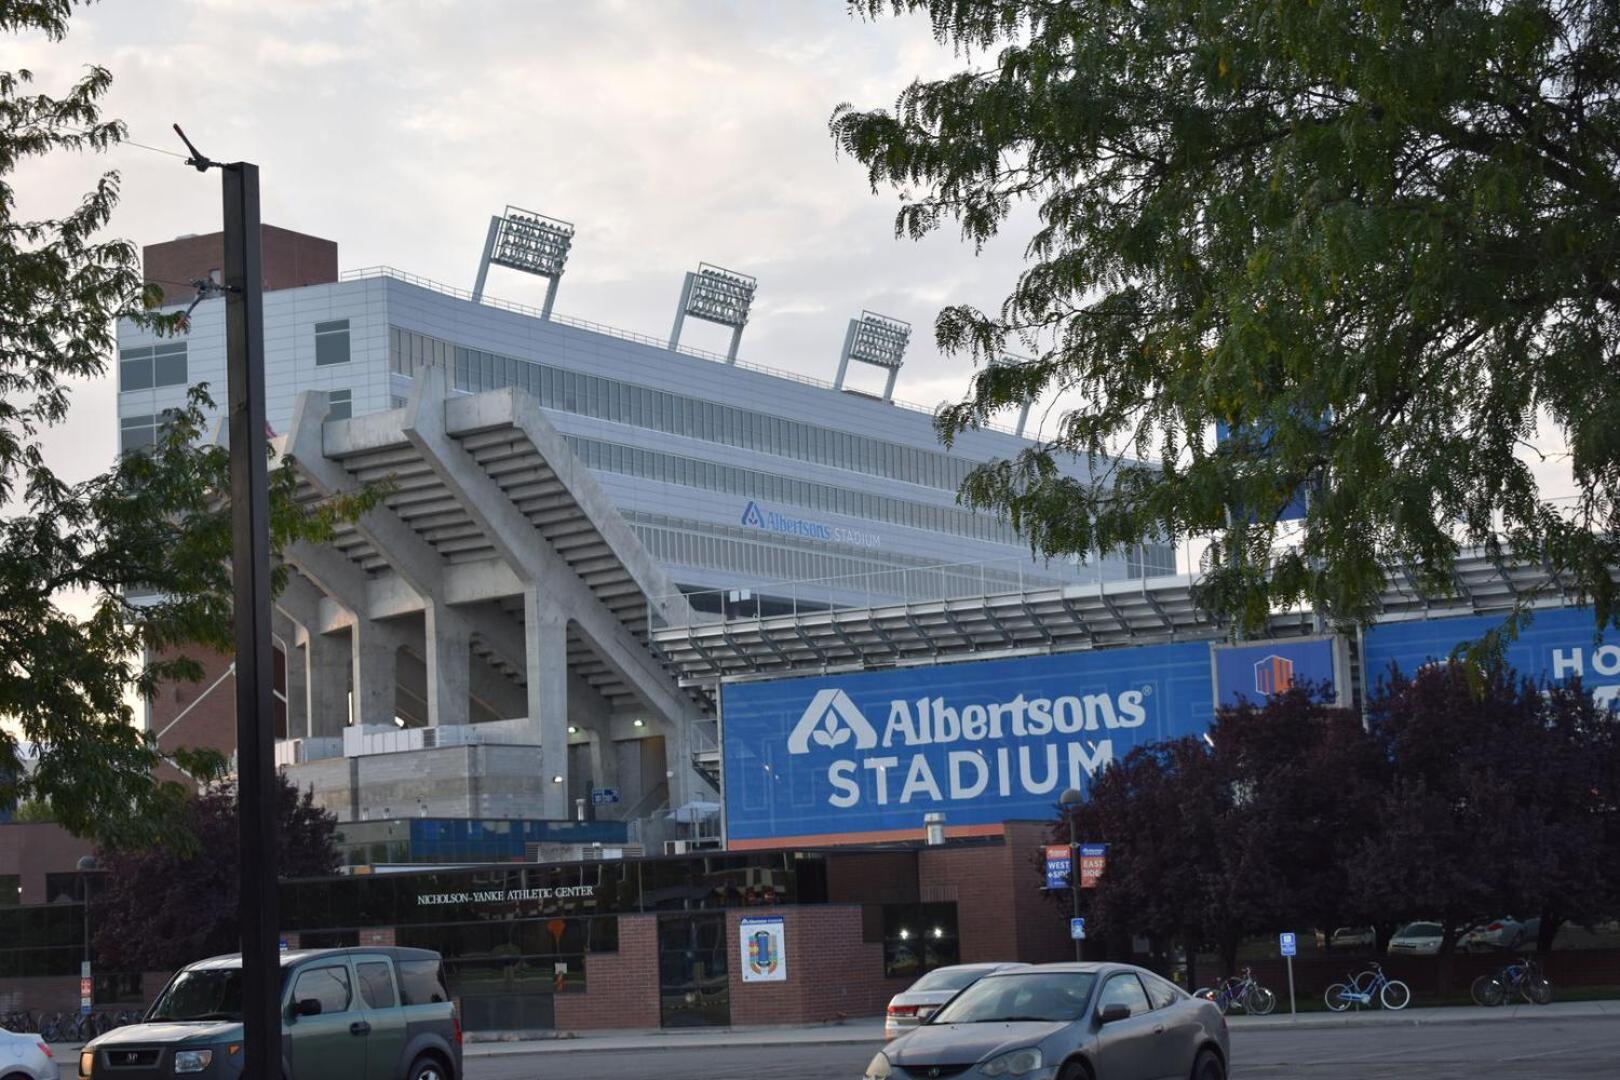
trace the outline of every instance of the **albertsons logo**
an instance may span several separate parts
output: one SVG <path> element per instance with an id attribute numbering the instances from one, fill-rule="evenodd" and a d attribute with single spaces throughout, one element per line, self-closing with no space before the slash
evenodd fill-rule
<path id="1" fill-rule="evenodd" d="M 741 518 L 741 525 L 764 529 L 768 527 L 758 505 L 755 501 L 749 500 Z"/>
<path id="2" fill-rule="evenodd" d="M 756 501 L 750 500 L 746 505 L 740 519 L 742 525 L 774 533 L 803 537 L 861 547 L 875 548 L 881 545 L 881 539 L 877 535 L 856 529 L 813 521 L 762 509 Z"/>
<path id="3" fill-rule="evenodd" d="M 1107 732 L 1140 728 L 1148 721 L 1149 689 L 1043 697 L 1019 694 L 1008 700 L 952 704 L 943 697 L 889 700 L 881 731 L 842 688 L 817 690 L 787 737 L 788 753 L 816 757 L 830 788 L 827 805 L 845 810 L 867 800 L 879 806 L 970 801 L 983 797 L 1020 798 L 1053 794 L 1065 787 L 1078 788 L 1114 760 L 1114 744 Z"/>

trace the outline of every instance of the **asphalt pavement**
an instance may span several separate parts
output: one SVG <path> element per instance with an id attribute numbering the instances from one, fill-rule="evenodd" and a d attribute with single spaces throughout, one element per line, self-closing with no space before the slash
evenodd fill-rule
<path id="1" fill-rule="evenodd" d="M 1615 1046 L 1620 1043 L 1620 1003 L 1583 1003 L 1532 1010 L 1432 1009 L 1395 1014 L 1372 1012 L 1343 1017 L 1235 1019 L 1232 1025 L 1233 1080 L 1409 1080 L 1469 1080 L 1486 1074 L 1494 1080 L 1580 1080 L 1617 1075 Z M 881 1042 L 876 1023 L 868 1021 L 835 1027 L 688 1033 L 644 1033 L 468 1047 L 467 1080 L 617 1080 L 645 1077 L 667 1080 L 816 1080 L 859 1077 Z"/>

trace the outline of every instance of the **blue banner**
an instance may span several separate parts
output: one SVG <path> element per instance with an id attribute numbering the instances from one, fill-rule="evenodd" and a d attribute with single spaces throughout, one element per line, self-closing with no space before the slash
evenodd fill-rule
<path id="1" fill-rule="evenodd" d="M 1540 682 L 1562 682 L 1577 675 L 1600 704 L 1620 705 L 1620 633 L 1611 629 L 1601 636 L 1596 635 L 1595 615 L 1589 607 L 1539 610 L 1506 650 L 1506 662 L 1521 676 Z M 1478 640 L 1488 631 L 1502 625 L 1503 616 L 1478 616 L 1380 624 L 1365 630 L 1363 653 L 1364 680 L 1369 691 L 1387 678 L 1391 664 L 1410 676 L 1427 663 L 1446 660 L 1458 646 Z"/>
<path id="2" fill-rule="evenodd" d="M 890 834 L 921 834 L 924 813 L 944 812 L 947 828 L 1053 817 L 1058 797 L 1068 786 L 1086 791 L 1093 776 L 1137 746 L 1205 731 L 1213 718 L 1208 643 L 1186 643 L 727 685 L 721 690 L 728 842 L 737 846 L 783 838 L 839 843 Z"/>
<path id="3" fill-rule="evenodd" d="M 1285 692 L 1296 685 L 1310 685 L 1326 689 L 1328 702 L 1342 704 L 1346 699 L 1347 680 L 1340 661 L 1343 651 L 1339 638 L 1305 638 L 1272 640 L 1229 646 L 1212 646 L 1215 698 L 1221 707 L 1236 707 L 1242 699 L 1259 705 L 1272 694 Z"/>

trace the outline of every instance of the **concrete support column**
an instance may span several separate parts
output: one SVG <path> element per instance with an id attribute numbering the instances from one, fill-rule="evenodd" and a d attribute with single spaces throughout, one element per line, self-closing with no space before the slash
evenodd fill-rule
<path id="1" fill-rule="evenodd" d="M 568 781 L 567 738 L 568 715 L 567 668 L 567 620 L 549 596 L 532 587 L 525 590 L 525 655 L 530 739 L 542 747 L 543 775 L 542 815 L 546 818 L 564 820 L 570 816 L 571 806 Z"/>
<path id="2" fill-rule="evenodd" d="M 349 718 L 349 703 L 348 699 L 351 651 L 340 637 L 305 631 L 301 634 L 304 669 L 304 714 L 306 722 L 299 732 L 313 738 L 341 736 Z"/>
<path id="3" fill-rule="evenodd" d="M 272 610 L 272 624 L 275 648 L 283 654 L 286 677 L 286 731 L 279 737 L 298 738 L 307 729 L 305 684 L 306 674 L 302 651 L 299 647 L 302 630 L 280 610 Z"/>
<path id="4" fill-rule="evenodd" d="M 588 757 L 592 781 L 596 787 L 619 788 L 619 775 L 617 754 L 606 724 L 585 729 L 589 738 L 588 749 Z"/>
<path id="5" fill-rule="evenodd" d="M 444 603 L 428 600 L 425 607 L 425 649 L 427 680 L 428 724 L 433 727 L 467 724 L 470 720 L 470 633 L 466 620 Z"/>
<path id="6" fill-rule="evenodd" d="M 351 723 L 392 726 L 396 714 L 397 652 L 401 642 L 398 630 L 381 621 L 362 618 L 355 623 L 352 635 L 353 689 Z"/>

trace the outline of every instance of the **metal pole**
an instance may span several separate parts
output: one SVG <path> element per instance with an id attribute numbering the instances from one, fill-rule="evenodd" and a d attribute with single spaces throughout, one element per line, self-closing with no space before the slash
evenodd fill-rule
<path id="1" fill-rule="evenodd" d="M 274 772 L 268 504 L 264 370 L 262 271 L 259 181 L 256 165 L 238 162 L 223 168 L 224 264 L 232 516 L 238 774 L 239 904 L 243 968 L 244 1080 L 280 1080 L 281 1054 L 276 821 L 272 811 Z"/>
<path id="2" fill-rule="evenodd" d="M 1072 917 L 1078 919 L 1080 915 L 1080 866 L 1078 860 L 1078 851 L 1073 812 L 1072 808 L 1065 811 L 1068 826 L 1071 869 L 1070 876 L 1072 903 Z M 1075 961 L 1082 961 L 1082 941 L 1074 939 Z"/>
<path id="3" fill-rule="evenodd" d="M 1293 956 L 1286 957 L 1290 999 L 1290 1010 L 1291 1016 L 1297 1019 L 1297 1011 L 1295 997 L 1295 988 L 1293 968 Z"/>
<path id="4" fill-rule="evenodd" d="M 492 216 L 486 238 L 486 242 L 480 262 L 471 298 L 474 303 L 480 302 L 485 286 L 488 272 L 495 249 L 502 219 L 498 216 Z"/>

